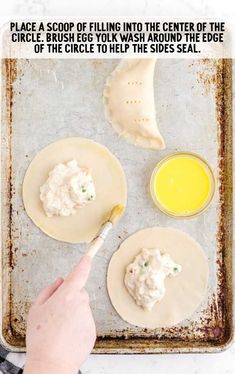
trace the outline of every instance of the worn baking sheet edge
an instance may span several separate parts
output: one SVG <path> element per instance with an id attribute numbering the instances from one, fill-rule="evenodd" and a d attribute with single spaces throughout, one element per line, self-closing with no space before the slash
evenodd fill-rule
<path id="1" fill-rule="evenodd" d="M 233 295 L 232 282 L 233 278 L 232 255 L 232 144 L 232 60 L 224 60 L 218 65 L 216 83 L 217 118 L 219 133 L 223 127 L 220 148 L 220 170 L 225 171 L 220 175 L 221 213 L 219 219 L 219 229 L 218 233 L 221 245 L 219 262 L 223 263 L 225 271 L 221 275 L 225 280 L 226 289 L 224 290 L 227 297 L 225 327 L 226 325 L 226 332 L 221 341 L 206 341 L 203 344 L 197 341 L 167 340 L 156 340 L 148 338 L 141 338 L 125 339 L 125 336 L 121 337 L 98 337 L 93 353 L 168 353 L 219 352 L 229 347 L 233 339 L 234 330 L 233 323 Z M 9 143 L 7 148 L 8 152 L 7 177 L 7 184 L 10 187 L 5 191 L 8 195 L 8 237 L 6 245 L 11 252 L 11 227 L 10 223 L 11 213 L 11 139 L 13 84 L 16 77 L 17 61 L 8 59 L 3 61 L 2 68 L 4 70 L 6 86 L 4 89 L 6 93 L 5 97 L 6 111 L 2 120 L 6 121 L 8 129 L 8 137 Z M 8 335 L 13 340 L 14 337 L 11 330 L 11 323 L 10 308 L 4 316 L 4 324 L 3 321 L 3 304 L 2 280 L 1 283 L 1 344 L 11 351 L 19 352 L 26 351 L 24 346 L 16 346 L 6 340 L 5 336 Z M 5 289 L 5 295 L 10 296 L 10 273 L 9 266 L 2 266 L 1 271 L 1 281 L 4 277 L 8 293 Z M 1 250 L 1 263 L 8 265 L 8 258 L 4 258 Z M 10 306 L 10 301 L 6 305 Z"/>
<path id="2" fill-rule="evenodd" d="M 12 195 L 12 185 L 11 181 L 12 175 L 12 159 L 11 148 L 12 126 L 12 116 L 13 94 L 13 84 L 17 76 L 17 60 L 13 59 L 3 59 L 1 65 L 1 78 L 4 76 L 3 83 L 1 79 L 1 103 L 5 103 L 5 109 L 1 108 L 1 124 L 6 123 L 6 151 L 5 164 L 4 166 L 6 170 L 6 182 L 4 185 L 4 189 L 0 193 L 7 197 L 6 212 L 7 220 L 6 224 L 7 230 L 7 236 L 6 241 L 4 244 L 9 252 L 9 257 L 3 255 L 2 244 L 2 229 L 1 232 L 1 241 L 0 262 L 1 260 L 0 274 L 1 278 L 0 283 L 0 288 L 1 292 L 0 303 L 1 310 L 0 311 L 1 344 L 9 350 L 16 352 L 25 351 L 24 347 L 19 347 L 9 343 L 5 337 L 6 333 L 9 336 L 13 335 L 11 331 L 11 312 L 9 307 L 10 305 L 11 292 L 10 285 L 10 280 L 12 264 L 10 263 L 12 258 L 11 224 L 11 215 L 12 207 L 11 203 Z M 4 305 L 7 305 L 8 309 L 5 314 Z M 2 160 L 2 152 L 1 154 L 1 162 Z M 4 296 L 7 300 L 3 300 Z M 1 225 L 2 223 L 2 216 L 1 218 Z M 2 281 L 4 278 L 4 285 Z M 3 291 L 3 286 L 5 290 Z M 8 331 L 6 332 L 6 327 Z"/>

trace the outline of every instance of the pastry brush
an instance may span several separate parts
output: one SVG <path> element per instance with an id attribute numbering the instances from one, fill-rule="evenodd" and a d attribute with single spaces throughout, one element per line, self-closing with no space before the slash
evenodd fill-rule
<path id="1" fill-rule="evenodd" d="M 119 204 L 115 206 L 114 207 L 110 213 L 108 220 L 103 224 L 98 234 L 92 241 L 90 244 L 88 249 L 86 255 L 92 258 L 94 257 L 97 252 L 103 244 L 109 232 L 122 215 L 124 211 L 124 206 L 120 204 Z"/>

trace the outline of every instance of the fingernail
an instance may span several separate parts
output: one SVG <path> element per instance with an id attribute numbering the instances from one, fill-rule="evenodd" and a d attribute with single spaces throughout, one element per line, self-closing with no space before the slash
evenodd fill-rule
<path id="1" fill-rule="evenodd" d="M 61 281 L 65 281 L 64 280 L 62 277 L 58 277 L 55 281 L 54 283 L 57 284 L 61 282 Z"/>

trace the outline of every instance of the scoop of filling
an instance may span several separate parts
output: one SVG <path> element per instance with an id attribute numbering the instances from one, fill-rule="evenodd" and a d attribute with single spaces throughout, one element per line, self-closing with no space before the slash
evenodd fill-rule
<path id="1" fill-rule="evenodd" d="M 164 283 L 167 276 L 176 276 L 182 270 L 181 266 L 173 261 L 169 254 L 166 253 L 162 254 L 159 249 L 147 249 L 143 248 L 135 258 L 133 262 L 127 266 L 124 281 L 127 289 L 130 294 L 135 300 L 137 304 L 147 310 L 151 310 L 156 302 L 159 302 L 164 296 L 166 291 Z"/>
<path id="2" fill-rule="evenodd" d="M 61 163 L 57 165 L 49 172 L 49 176 L 45 183 L 40 188 L 40 200 L 42 201 L 45 212 L 48 217 L 57 216 L 69 216 L 75 214 L 78 209 L 94 201 L 95 197 L 95 188 L 93 179 L 91 174 L 91 170 L 79 167 L 75 159 L 64 164 Z"/>

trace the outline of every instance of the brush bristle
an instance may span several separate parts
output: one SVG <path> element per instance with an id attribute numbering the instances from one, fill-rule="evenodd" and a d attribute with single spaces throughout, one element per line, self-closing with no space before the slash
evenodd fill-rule
<path id="1" fill-rule="evenodd" d="M 117 222 L 123 213 L 124 211 L 124 206 L 120 204 L 119 204 L 115 206 L 114 207 L 111 212 L 109 219 L 110 223 L 111 221 L 113 225 Z"/>

